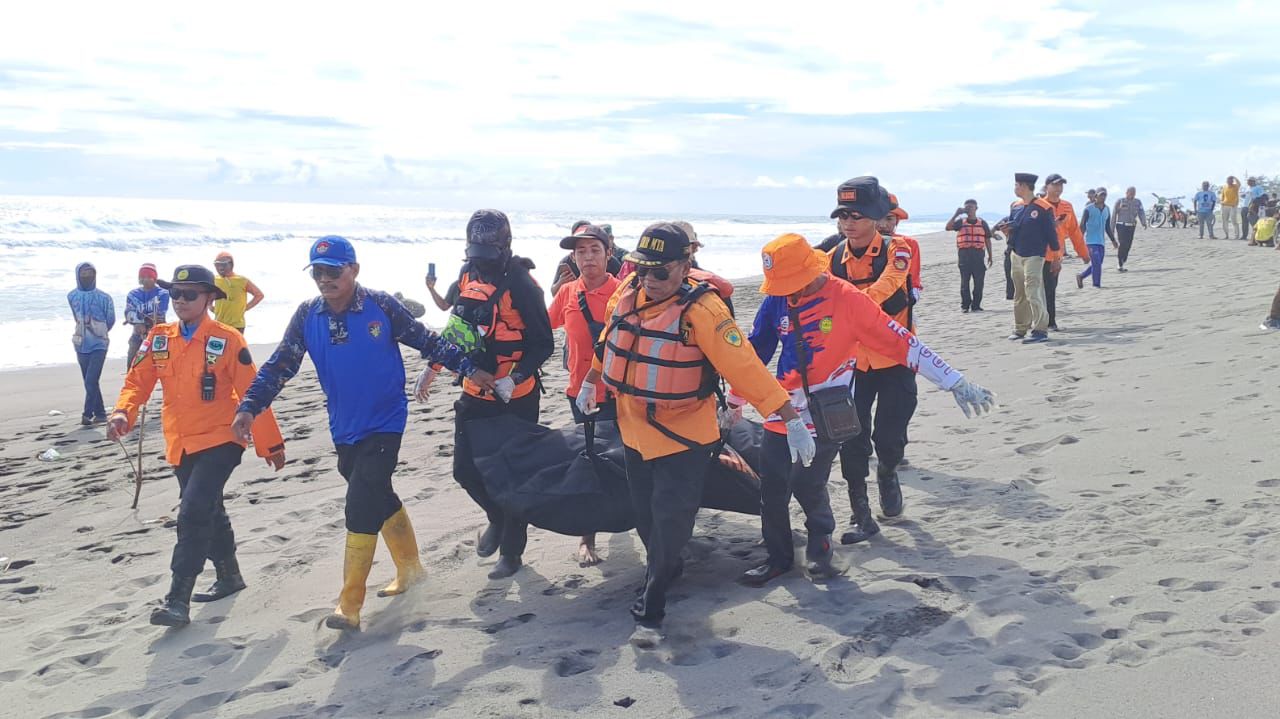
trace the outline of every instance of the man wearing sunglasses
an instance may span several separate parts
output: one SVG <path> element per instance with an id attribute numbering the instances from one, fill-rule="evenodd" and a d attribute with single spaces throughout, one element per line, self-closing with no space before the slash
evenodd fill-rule
<path id="1" fill-rule="evenodd" d="M 236 407 L 250 386 L 256 371 L 244 338 L 234 329 L 208 317 L 213 302 L 224 296 L 214 283 L 213 273 L 201 266 L 187 265 L 176 268 L 173 281 L 156 283 L 168 291 L 178 322 L 156 324 L 142 341 L 107 427 L 107 439 L 116 440 L 128 433 L 159 380 L 163 390 L 162 423 L 166 443 L 165 458 L 174 468 L 180 491 L 177 538 L 171 561 L 172 583 L 162 605 L 151 614 L 151 624 L 180 627 L 189 623 L 190 601 L 211 602 L 246 588 L 236 557 L 235 537 L 223 503 L 223 488 L 251 438 L 258 455 L 278 471 L 285 463 L 284 442 L 272 413 L 266 412 L 239 433 L 232 428 Z M 192 595 L 194 584 L 208 558 L 216 569 L 216 580 L 208 592 Z"/>
<path id="2" fill-rule="evenodd" d="M 852 512 L 848 529 L 840 536 L 843 544 L 862 542 L 881 531 L 871 513 L 866 483 L 873 443 L 877 460 L 877 481 L 882 515 L 892 518 L 901 515 L 904 508 L 897 469 L 904 455 L 907 429 L 917 404 L 916 373 L 896 360 L 860 344 L 856 353 L 854 400 L 862 430 L 855 438 L 844 443 L 840 450 L 841 464 Z M 849 179 L 837 189 L 837 206 L 830 216 L 837 219 L 840 237 L 845 238 L 829 251 L 831 273 L 867 294 L 884 312 L 909 331 L 914 331 L 911 268 L 914 255 L 910 245 L 899 237 L 882 235 L 877 224 L 892 212 L 893 204 L 875 177 L 866 176 Z"/>
<path id="3" fill-rule="evenodd" d="M 347 532 L 343 569 L 344 579 L 337 610 L 325 620 L 327 627 L 344 630 L 358 628 L 378 535 L 382 535 L 396 567 L 396 578 L 377 594 L 384 596 L 401 594 L 424 574 L 410 518 L 391 484 L 407 420 L 406 375 L 399 344 L 420 350 L 422 357 L 481 382 L 492 383 L 492 377 L 476 369 L 456 346 L 450 345 L 413 318 L 406 308 L 390 294 L 362 287 L 356 280 L 360 269 L 352 243 L 340 236 L 325 236 L 312 245 L 308 267 L 321 295 L 299 305 L 278 348 L 262 367 L 240 403 L 233 427 L 243 439 L 254 422 L 298 371 L 304 356 L 309 354 L 326 397 L 331 435 L 338 455 L 338 470 L 347 483 L 345 514 Z"/>
<path id="4" fill-rule="evenodd" d="M 606 325 L 590 372 L 583 381 L 576 402 L 585 416 L 597 412 L 597 384 L 602 378 L 617 395 L 616 406 L 637 530 L 646 549 L 647 572 L 644 589 L 630 610 L 638 625 L 631 642 L 639 648 L 651 648 L 660 638 L 658 633 L 665 613 L 667 587 L 683 572 L 681 552 L 691 536 L 704 484 L 720 436 L 715 395 L 720 377 L 730 382 L 743 397 L 765 415 L 778 414 L 785 425 L 790 455 L 808 467 L 816 449 L 807 427 L 791 405 L 789 397 L 756 356 L 722 300 L 709 283 L 689 281 L 691 242 L 686 232 L 669 222 L 648 226 L 629 259 L 637 270 L 609 301 Z"/>

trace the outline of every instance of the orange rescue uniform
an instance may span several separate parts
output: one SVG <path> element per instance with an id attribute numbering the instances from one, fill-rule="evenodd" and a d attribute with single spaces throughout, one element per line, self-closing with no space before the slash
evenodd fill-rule
<path id="1" fill-rule="evenodd" d="M 916 330 L 912 310 L 908 282 L 913 260 L 916 255 L 903 237 L 893 235 L 886 244 L 883 238 L 879 241 L 872 241 L 861 258 L 855 257 L 847 240 L 828 252 L 832 262 L 831 272 L 865 293 L 901 325 L 912 332 Z M 864 371 L 900 365 L 901 361 L 876 352 L 860 344 L 856 354 L 857 367 Z M 840 272 L 835 265 L 837 258 L 842 260 L 844 271 Z M 882 264 L 883 268 L 879 276 L 875 278 L 875 267 Z M 884 252 L 888 254 L 882 261 L 878 261 Z"/>
<path id="2" fill-rule="evenodd" d="M 1061 199 L 1057 202 L 1044 201 L 1051 205 L 1054 216 L 1059 244 L 1059 249 L 1046 248 L 1045 259 L 1046 263 L 1061 260 L 1065 255 L 1066 239 L 1070 240 L 1078 256 L 1087 259 L 1089 255 L 1082 232 L 1077 220 L 1073 205 L 1065 199 Z M 1020 199 L 1016 204 L 1020 206 L 1022 203 Z"/>
<path id="3" fill-rule="evenodd" d="M 716 372 L 731 384 L 737 393 L 765 416 L 789 402 L 789 396 L 758 358 L 724 303 L 715 292 L 705 292 L 686 307 L 679 321 L 679 340 L 684 350 L 697 350 Z M 665 435 L 649 422 L 648 400 L 621 393 L 617 399 L 618 425 L 624 444 L 650 460 L 686 451 L 690 447 Z M 677 407 L 659 406 L 654 410 L 653 419 L 669 431 L 697 444 L 708 445 L 720 438 L 716 409 L 716 398 L 712 395 L 693 399 Z M 610 301 L 606 315 L 609 319 L 601 340 L 607 340 L 616 321 L 615 310 L 625 294 L 632 293 L 626 302 L 643 309 L 625 319 L 648 328 L 681 298 L 681 292 L 665 301 L 649 306 L 643 290 L 632 275 L 624 281 Z M 632 365 L 625 380 L 630 384 L 645 386 L 645 378 L 639 376 L 644 365 Z M 592 368 L 603 374 L 604 362 L 597 355 Z M 685 287 L 694 288 L 694 282 L 687 282 Z"/>
<path id="4" fill-rule="evenodd" d="M 243 336 L 235 328 L 207 318 L 202 321 L 189 341 L 183 339 L 178 322 L 155 325 L 143 342 L 127 376 L 114 410 L 126 413 L 129 429 L 134 426 L 140 408 L 147 402 L 158 379 L 163 389 L 162 423 L 166 444 L 166 461 L 175 466 L 180 464 L 184 454 L 192 454 L 227 443 L 246 444 L 237 439 L 230 427 L 238 405 L 256 375 L 256 369 Z M 252 426 L 252 434 L 257 456 L 267 457 L 283 449 L 284 441 L 272 412 L 267 410 L 257 416 Z M 213 400 L 202 399 L 202 379 L 207 370 L 214 378 Z"/>
<path id="5" fill-rule="evenodd" d="M 594 323 L 598 323 L 601 331 L 608 316 L 609 302 L 621 282 L 613 275 L 606 275 L 605 281 L 596 289 L 587 289 L 581 277 L 560 287 L 548 311 L 549 318 L 552 329 L 564 328 L 568 361 L 569 379 L 566 395 L 574 399 L 592 365 L 595 344 L 600 333 L 593 333 L 582 310 L 584 302 Z M 604 401 L 606 388 L 602 382 L 597 387 L 597 402 Z"/>

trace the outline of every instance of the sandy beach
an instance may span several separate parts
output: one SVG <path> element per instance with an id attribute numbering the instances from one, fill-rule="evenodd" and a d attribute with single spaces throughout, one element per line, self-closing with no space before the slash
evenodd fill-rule
<path id="1" fill-rule="evenodd" d="M 490 582 L 473 546 L 484 516 L 450 477 L 455 389 L 440 381 L 429 403 L 412 405 L 396 484 L 413 520 L 430 578 L 407 596 L 366 601 L 363 633 L 343 637 L 322 626 L 340 588 L 344 490 L 327 428 L 324 399 L 308 364 L 275 404 L 291 461 L 277 474 L 249 454 L 226 487 L 248 589 L 220 602 L 193 606 L 190 627 L 168 631 L 147 622 L 167 586 L 178 487 L 161 455 L 158 396 L 151 400 L 141 505 L 131 512 L 132 474 L 100 428 L 79 428 L 80 379 L 72 366 L 0 373 L 0 555 L 10 559 L 0 578 L 0 706 L 12 717 L 560 717 L 956 717 L 1006 714 L 1024 717 L 1250 717 L 1274 715 L 1280 577 L 1273 571 L 1280 554 L 1280 456 L 1274 426 L 1276 335 L 1257 329 L 1275 290 L 1280 252 L 1166 229 L 1139 231 L 1125 275 L 1108 256 L 1102 289 L 1079 289 L 1063 270 L 1053 342 L 1031 347 L 1005 341 L 1013 319 L 998 265 L 988 274 L 985 314 L 960 314 L 954 252 L 926 254 L 919 334 L 954 366 L 997 393 L 1002 407 L 992 416 L 967 421 L 949 396 L 922 382 L 903 481 L 907 511 L 868 544 L 837 549 L 853 567 L 843 580 L 816 586 L 796 572 L 760 591 L 737 585 L 734 578 L 763 557 L 756 517 L 703 511 L 688 550 L 692 562 L 674 590 L 663 645 L 650 652 L 631 648 L 628 606 L 644 576 L 642 548 L 635 534 L 601 536 L 602 565 L 578 567 L 575 538 L 532 529 L 523 569 L 510 581 Z M 557 427 L 571 422 L 560 363 L 550 360 L 542 421 Z M 734 300 L 747 327 L 758 300 L 754 281 L 744 279 Z M 113 402 L 124 368 L 115 360 L 103 372 L 103 393 Z M 389 556 L 380 547 L 370 586 L 394 576 Z M 842 523 L 849 515 L 838 470 L 833 472 L 833 504 Z M 53 463 L 35 457 L 52 446 L 64 456 Z"/>

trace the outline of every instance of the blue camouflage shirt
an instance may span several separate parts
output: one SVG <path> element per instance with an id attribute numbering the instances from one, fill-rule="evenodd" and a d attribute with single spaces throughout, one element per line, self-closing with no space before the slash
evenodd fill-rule
<path id="1" fill-rule="evenodd" d="M 346 312 L 334 313 L 320 296 L 302 303 L 296 311 L 277 350 L 261 368 L 238 408 L 255 416 L 268 407 L 287 382 L 297 373 L 304 355 L 310 354 L 327 401 L 330 430 L 335 445 L 352 445 L 374 433 L 404 433 L 407 420 L 406 375 L 399 343 L 419 350 L 426 360 L 468 376 L 475 370 L 462 351 L 416 321 L 399 301 L 387 293 L 357 286 L 354 300 Z"/>

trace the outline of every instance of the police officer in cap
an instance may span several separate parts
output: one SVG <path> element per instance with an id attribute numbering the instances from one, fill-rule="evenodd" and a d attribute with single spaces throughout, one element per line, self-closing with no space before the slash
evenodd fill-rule
<path id="1" fill-rule="evenodd" d="M 482 558 L 499 551 L 499 560 L 488 576 L 493 580 L 512 576 L 522 565 L 522 556 L 527 540 L 527 525 L 521 517 L 508 515 L 489 495 L 474 464 L 467 435 L 469 422 L 510 414 L 534 423 L 538 422 L 542 389 L 538 370 L 554 351 L 554 340 L 543 292 L 530 275 L 532 261 L 512 254 L 512 233 L 508 217 L 498 210 L 482 209 L 474 213 L 466 226 L 466 263 L 458 283 L 458 298 L 441 336 L 466 350 L 473 363 L 493 376 L 492 382 L 477 382 L 473 378 L 463 379 L 463 393 L 455 404 L 454 478 L 486 513 L 488 524 L 477 537 L 476 552 Z M 434 375 L 424 378 L 420 397 Z"/>
<path id="2" fill-rule="evenodd" d="M 897 470 L 904 453 L 908 425 L 918 402 L 914 371 L 897 360 L 859 344 L 854 375 L 854 399 L 862 429 L 855 438 L 843 444 L 840 451 L 842 473 L 847 484 L 852 513 L 849 527 L 840 538 L 843 544 L 862 542 L 880 531 L 870 509 L 866 483 L 873 443 L 877 459 L 877 481 L 881 511 L 885 517 L 898 517 L 903 511 L 903 500 Z M 893 204 L 875 177 L 865 176 L 849 179 L 837 189 L 838 206 L 832 211 L 843 239 L 829 250 L 831 273 L 869 295 L 887 315 L 908 331 L 914 331 L 911 271 L 913 250 L 903 238 L 883 236 L 876 225 L 893 209 Z"/>
<path id="3" fill-rule="evenodd" d="M 190 601 L 212 602 L 246 588 L 237 560 L 235 538 L 223 501 L 223 489 L 234 468 L 239 465 L 249 437 L 240 437 L 232 427 L 237 406 L 257 372 L 241 332 L 208 316 L 214 301 L 224 297 L 210 270 L 193 264 L 176 267 L 173 282 L 156 282 L 168 290 L 178 322 L 155 324 L 140 345 L 107 426 L 107 437 L 113 441 L 128 433 L 159 380 L 163 390 L 162 424 L 166 443 L 165 459 L 173 466 L 179 485 L 180 506 L 177 519 L 177 538 L 171 561 L 172 580 L 170 590 L 150 619 L 152 624 L 177 627 L 190 623 Z M 278 471 L 285 463 L 284 442 L 273 415 L 268 410 L 245 428 L 259 456 Z M 216 580 L 207 593 L 191 594 L 207 558 L 216 569 Z"/>

